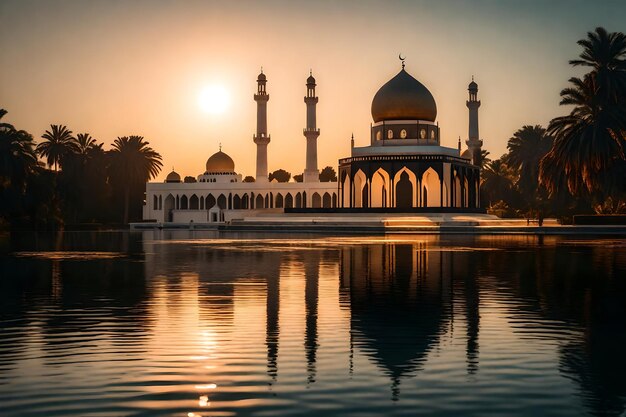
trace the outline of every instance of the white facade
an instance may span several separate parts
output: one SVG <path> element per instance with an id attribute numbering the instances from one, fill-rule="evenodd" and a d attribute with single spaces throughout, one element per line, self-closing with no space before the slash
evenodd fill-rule
<path id="1" fill-rule="evenodd" d="M 226 218 L 231 219 L 243 218 L 261 210 L 292 208 L 300 208 L 337 207 L 337 199 L 338 191 L 336 182 L 301 183 L 290 182 L 286 183 L 273 182 L 269 183 L 218 182 L 174 183 L 146 183 L 146 202 L 143 215 L 144 220 L 163 222 L 188 223 L 192 221 L 196 223 L 219 222 Z"/>
<path id="2" fill-rule="evenodd" d="M 307 163 L 304 172 L 305 182 L 280 183 L 275 181 L 269 182 L 267 168 L 267 147 L 271 139 L 267 131 L 267 103 L 269 99 L 266 89 L 267 77 L 261 72 L 257 78 L 258 90 L 253 99 L 257 102 L 257 128 L 252 140 L 257 146 L 256 182 L 248 183 L 242 182 L 242 174 L 236 174 L 234 160 L 220 150 L 207 160 L 205 172 L 197 176 L 197 182 L 191 183 L 181 182 L 181 176 L 173 170 L 163 183 L 147 183 L 143 219 L 148 221 L 186 223 L 210 223 L 243 218 L 264 211 L 280 211 L 285 208 L 334 208 L 338 206 L 338 182 L 319 182 L 319 172 L 317 168 L 317 139 L 320 130 L 316 128 L 315 107 L 318 98 L 314 96 L 315 81 L 311 76 L 307 81 L 307 128 L 304 133 L 308 140 L 306 149 Z"/>

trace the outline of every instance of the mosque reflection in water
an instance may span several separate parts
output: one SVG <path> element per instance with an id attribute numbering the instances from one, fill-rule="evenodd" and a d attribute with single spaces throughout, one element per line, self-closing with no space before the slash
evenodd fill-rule
<path id="1" fill-rule="evenodd" d="M 415 244 L 403 244 L 348 247 L 340 251 L 340 289 L 344 304 L 350 308 L 352 345 L 357 344 L 391 380 L 393 398 L 398 399 L 401 378 L 413 376 L 421 369 L 428 353 L 438 342 L 440 336 L 450 327 L 453 310 L 453 288 L 455 270 L 465 267 L 459 261 L 459 252 L 428 251 L 426 241 Z M 467 352 L 469 368 L 472 373 L 476 368 L 478 320 L 477 291 L 471 292 L 472 300 L 468 302 L 468 341 Z"/>
<path id="2" fill-rule="evenodd" d="M 319 238 L 311 239 L 203 239 L 188 232 L 152 232 L 124 237 L 121 242 L 85 244 L 105 251 L 117 248 L 121 257 L 85 261 L 0 256 L 0 271 L 22 271 L 11 280 L 0 280 L 0 318 L 8 336 L 0 347 L 0 405 L 7 381 L 18 381 L 26 371 L 27 349 L 39 349 L 43 366 L 59 366 L 57 356 L 97 354 L 88 383 L 99 384 L 97 366 L 110 367 L 132 378 L 148 369 L 164 378 L 175 371 L 181 380 L 217 382 L 220 388 L 211 393 L 212 409 L 236 412 L 242 399 L 259 399 L 261 408 L 272 406 L 275 396 L 291 398 L 300 408 L 308 404 L 307 389 L 345 386 L 346 392 L 328 398 L 337 401 L 359 398 L 380 405 L 378 412 L 385 413 L 385 404 L 409 404 L 426 395 L 419 392 L 437 379 L 443 396 L 462 405 L 466 394 L 476 398 L 476 411 L 507 402 L 522 406 L 532 403 L 531 393 L 546 392 L 559 408 L 578 401 L 584 410 L 574 409 L 573 414 L 621 415 L 626 409 L 626 359 L 623 353 L 626 335 L 626 249 L 618 243 L 566 242 L 558 239 L 514 238 L 408 238 L 404 240 Z M 150 380 L 133 382 L 150 394 L 150 406 L 166 410 L 168 401 L 188 401 L 190 393 L 181 389 L 176 395 L 150 387 Z M 60 369 L 67 376 L 54 387 L 83 378 L 86 370 L 65 363 Z M 527 363 L 541 364 L 538 378 L 517 386 Z M 487 383 L 509 387 L 506 398 L 472 387 Z M 86 249 L 84 242 L 64 238 L 56 250 L 73 251 Z M 36 328 L 19 325 L 28 317 L 36 317 Z M 128 362 L 117 361 L 117 351 L 123 351 Z M 20 243 L 11 242 L 14 252 L 21 252 Z M 235 387 L 248 384 L 246 391 Z M 102 388 L 111 382 L 103 378 Z"/>
<path id="3" fill-rule="evenodd" d="M 456 338 L 461 325 L 465 356 L 465 375 L 472 376 L 480 371 L 481 293 L 491 304 L 500 292 L 504 297 L 516 300 L 500 312 L 513 321 L 517 313 L 533 319 L 526 326 L 554 326 L 557 321 L 567 330 L 580 330 L 580 337 L 569 336 L 561 342 L 559 331 L 551 336 L 558 345 L 560 373 L 577 383 L 584 403 L 594 412 L 623 410 L 626 385 L 615 370 L 626 370 L 626 361 L 616 348 L 626 342 L 624 299 L 626 287 L 611 292 L 615 275 L 626 268 L 622 252 L 620 262 L 604 258 L 619 255 L 593 247 L 583 248 L 584 256 L 572 258 L 570 250 L 559 249 L 557 241 L 548 242 L 541 251 L 534 250 L 535 245 L 543 246 L 543 242 L 524 238 L 502 250 L 475 250 L 501 243 L 477 239 L 469 243 L 476 248 L 456 247 L 458 242 L 445 242 L 434 239 L 389 243 L 360 244 L 356 242 L 325 243 L 266 250 L 255 246 L 216 251 L 198 251 L 198 272 L 204 264 L 211 271 L 199 272 L 215 283 L 250 276 L 249 264 L 255 265 L 255 275 L 265 281 L 267 372 L 273 383 L 280 379 L 279 361 L 281 337 L 281 320 L 291 320 L 282 313 L 281 278 L 285 279 L 285 270 L 297 265 L 302 269 L 304 281 L 304 348 L 308 383 L 316 382 L 316 362 L 320 345 L 318 326 L 320 297 L 319 291 L 320 265 L 336 265 L 339 286 L 338 303 L 341 310 L 348 313 L 349 352 L 340 360 L 348 361 L 348 372 L 352 374 L 359 355 L 367 358 L 388 378 L 392 400 L 402 400 L 401 387 L 403 380 L 410 380 L 420 374 L 431 351 L 438 349 L 442 337 L 450 333 L 456 322 Z M 224 301 L 235 302 L 232 285 L 210 285 L 206 291 L 223 291 Z M 524 324 L 512 330 L 520 337 L 524 337 Z M 165 264 L 172 261 L 159 256 Z M 282 331 L 291 333 L 284 325 Z"/>

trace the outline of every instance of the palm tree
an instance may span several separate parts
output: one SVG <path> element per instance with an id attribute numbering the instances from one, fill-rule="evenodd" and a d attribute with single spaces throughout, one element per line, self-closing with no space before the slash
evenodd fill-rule
<path id="1" fill-rule="evenodd" d="M 507 147 L 509 151 L 506 158 L 507 165 L 518 172 L 519 176 L 516 184 L 521 193 L 525 196 L 526 200 L 533 200 L 536 195 L 538 186 L 539 165 L 541 160 L 551 149 L 553 142 L 552 138 L 546 134 L 546 130 L 539 125 L 532 126 L 526 125 L 515 132 L 508 142 Z"/>
<path id="2" fill-rule="evenodd" d="M 510 206 L 513 192 L 514 175 L 512 171 L 503 160 L 505 158 L 502 158 L 489 162 L 482 171 L 481 194 L 488 206 L 500 201 L 506 201 Z"/>
<path id="3" fill-rule="evenodd" d="M 144 141 L 144 138 L 140 136 L 130 136 L 126 137 L 118 137 L 113 144 L 113 148 L 110 152 L 111 159 L 110 164 L 111 175 L 118 184 L 123 184 L 124 192 L 124 223 L 128 223 L 129 217 L 130 193 L 132 187 L 141 186 L 159 173 L 162 167 L 162 159 L 160 154 L 148 146 L 149 142 Z"/>
<path id="4" fill-rule="evenodd" d="M 96 140 L 88 133 L 80 133 L 76 135 L 74 142 L 76 146 L 76 153 L 83 155 L 87 155 L 90 150 L 95 146 L 98 146 Z"/>
<path id="5" fill-rule="evenodd" d="M 489 157 L 490 153 L 490 152 L 484 149 L 481 149 L 480 166 L 481 169 L 483 169 L 486 165 L 492 161 Z"/>
<path id="6" fill-rule="evenodd" d="M 37 156 L 34 149 L 35 144 L 32 135 L 22 130 L 17 130 L 13 125 L 6 123 L 0 123 L 0 188 L 19 187 L 23 187 L 27 177 L 34 172 L 38 165 Z M 0 108 L 0 119 L 7 114 L 6 110 Z"/>
<path id="7" fill-rule="evenodd" d="M 76 147 L 72 133 L 65 125 L 51 125 L 51 129 L 46 131 L 41 137 L 46 140 L 38 144 L 36 150 L 39 155 L 46 158 L 48 166 L 54 166 L 54 170 L 57 171 L 58 163 L 68 154 L 76 151 Z"/>
<path id="8" fill-rule="evenodd" d="M 587 39 L 580 40 L 576 43 L 584 48 L 582 52 L 577 60 L 570 60 L 569 63 L 574 66 L 585 66 L 592 69 L 591 73 L 595 79 L 597 86 L 596 95 L 598 100 L 605 103 L 614 103 L 623 98 L 626 91 L 626 62 L 623 60 L 626 55 L 626 35 L 620 32 L 608 33 L 603 27 L 597 27 L 594 32 L 588 32 Z"/>
<path id="9" fill-rule="evenodd" d="M 626 36 L 622 33 L 608 33 L 602 28 L 597 28 L 595 32 L 589 32 L 587 38 L 577 42 L 584 48 L 579 60 L 569 61 L 574 66 L 581 65 L 591 67 L 591 71 L 582 78 L 573 78 L 569 80 L 571 86 L 561 91 L 561 105 L 574 105 L 569 115 L 555 118 L 551 121 L 547 130 L 554 138 L 554 145 L 540 163 L 540 183 L 545 185 L 552 196 L 565 186 L 572 195 L 594 195 L 603 199 L 608 195 L 625 193 L 625 182 L 621 174 L 626 163 L 626 71 Z"/>

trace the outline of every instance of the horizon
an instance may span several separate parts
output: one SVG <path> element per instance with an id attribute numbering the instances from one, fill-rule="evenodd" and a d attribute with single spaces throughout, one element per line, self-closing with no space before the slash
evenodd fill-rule
<path id="1" fill-rule="evenodd" d="M 479 86 L 481 139 L 493 160 L 505 152 L 507 140 L 523 125 L 547 125 L 552 118 L 569 113 L 569 108 L 559 106 L 559 92 L 566 87 L 568 79 L 584 72 L 567 64 L 581 53 L 576 42 L 598 26 L 618 31 L 626 14 L 626 5 L 615 2 L 588 5 L 583 2 L 445 2 L 375 2 L 317 3 L 272 1 L 264 8 L 253 2 L 219 5 L 215 2 L 188 2 L 183 5 L 166 1 L 114 2 L 47 1 L 0 1 L 0 42 L 3 71 L 0 82 L 7 122 L 31 133 L 37 142 L 52 123 L 66 125 L 74 134 L 88 132 L 108 149 L 117 136 L 142 135 L 163 158 L 164 168 L 155 180 L 162 181 L 173 166 L 182 177 L 201 173 L 207 159 L 221 147 L 234 160 L 237 173 L 254 176 L 256 150 L 252 138 L 256 124 L 256 104 L 252 98 L 261 65 L 268 78 L 268 131 L 272 139 L 268 148 L 268 172 L 283 168 L 295 176 L 304 170 L 305 82 L 311 68 L 318 84 L 319 170 L 328 165 L 337 170 L 337 160 L 350 154 L 350 135 L 354 133 L 356 147 L 369 144 L 370 102 L 377 90 L 400 70 L 399 53 L 406 57 L 406 70 L 432 92 L 438 107 L 437 119 L 442 132 L 442 146 L 455 148 L 460 135 L 464 149 L 468 126 L 467 87 L 473 74 Z M 198 106 L 197 95 L 209 85 L 220 85 L 230 93 L 230 107 L 220 115 L 208 115 Z"/>

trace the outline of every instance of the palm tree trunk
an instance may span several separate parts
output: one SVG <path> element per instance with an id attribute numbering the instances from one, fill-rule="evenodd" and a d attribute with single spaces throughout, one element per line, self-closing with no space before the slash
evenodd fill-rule
<path id="1" fill-rule="evenodd" d="M 129 222 L 129 201 L 130 187 L 128 186 L 126 187 L 125 188 L 125 194 L 124 213 L 124 224 L 128 224 Z"/>

